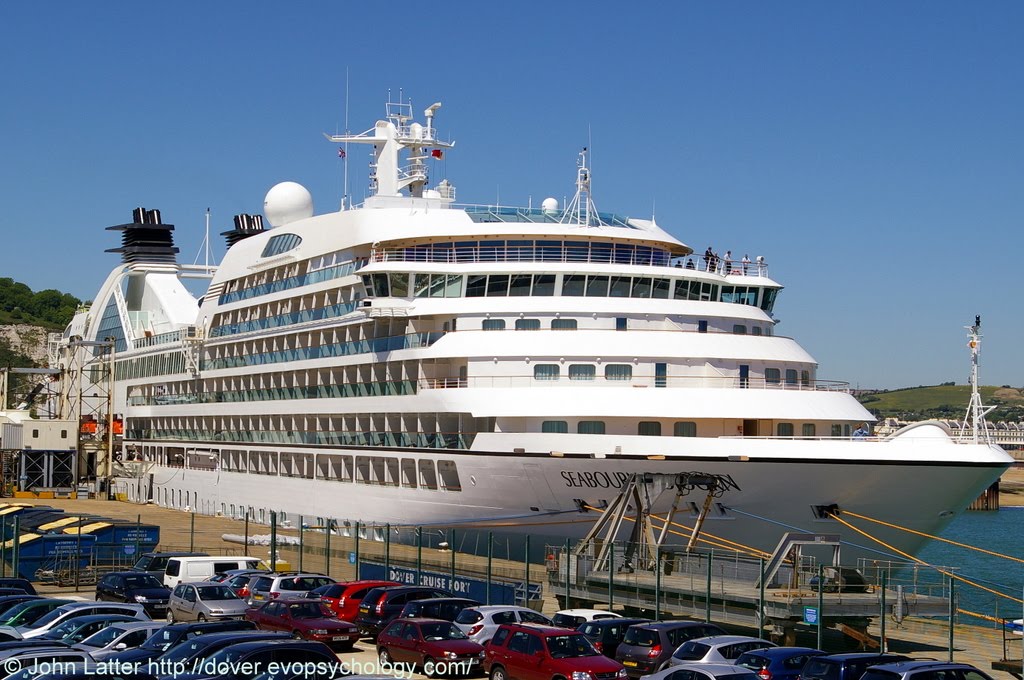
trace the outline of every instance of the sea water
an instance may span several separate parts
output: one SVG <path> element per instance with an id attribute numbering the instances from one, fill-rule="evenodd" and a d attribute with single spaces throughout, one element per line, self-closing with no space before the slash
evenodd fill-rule
<path id="1" fill-rule="evenodd" d="M 917 557 L 932 565 L 956 567 L 955 574 L 991 589 L 1021 600 L 1024 589 L 1024 563 L 1000 558 L 969 550 L 938 541 L 932 541 Z M 940 536 L 944 538 L 1024 560 L 1024 507 L 1006 507 L 996 512 L 967 511 L 954 520 Z M 958 608 L 998 618 L 1017 619 L 1022 617 L 1023 604 L 962 583 L 956 582 Z M 985 620 L 961 614 L 959 621 L 985 626 Z"/>

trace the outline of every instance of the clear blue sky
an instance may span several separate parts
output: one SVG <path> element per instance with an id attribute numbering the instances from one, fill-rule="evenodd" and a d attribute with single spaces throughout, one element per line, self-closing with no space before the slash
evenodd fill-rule
<path id="1" fill-rule="evenodd" d="M 577 151 L 589 142 L 593 150 L 594 192 L 598 209 L 650 217 L 695 249 L 765 256 L 775 277 L 786 286 L 776 307 L 780 333 L 797 338 L 820 362 L 819 376 L 870 388 L 966 381 L 969 365 L 964 326 L 983 315 L 982 383 L 1024 386 L 1021 259 L 1024 201 L 1024 3 L 1018 2 L 552 2 L 362 3 L 348 2 L 9 2 L 0 5 L 0 230 L 0 273 L 38 289 L 56 288 L 89 300 L 118 258 L 102 251 L 120 245 L 107 226 L 128 221 L 133 207 L 159 208 L 175 229 L 182 260 L 192 262 L 199 250 L 207 206 L 217 235 L 237 212 L 260 212 L 265 191 L 280 180 L 296 180 L 311 189 L 319 213 L 338 207 L 342 170 L 335 149 L 320 133 L 344 129 L 348 72 L 350 129 L 367 130 L 381 114 L 389 91 L 403 90 L 418 110 L 442 100 L 437 126 L 459 143 L 443 163 L 461 202 L 519 204 L 572 194 Z M 366 180 L 361 154 L 352 154 L 349 183 L 359 197 Z"/>

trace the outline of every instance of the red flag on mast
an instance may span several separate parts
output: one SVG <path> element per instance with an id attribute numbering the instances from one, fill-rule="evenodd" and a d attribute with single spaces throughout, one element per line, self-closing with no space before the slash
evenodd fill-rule
<path id="1" fill-rule="evenodd" d="M 443 155 L 443 153 L 441 149 L 433 149 L 431 152 L 431 156 L 434 158 L 438 159 L 442 159 Z"/>

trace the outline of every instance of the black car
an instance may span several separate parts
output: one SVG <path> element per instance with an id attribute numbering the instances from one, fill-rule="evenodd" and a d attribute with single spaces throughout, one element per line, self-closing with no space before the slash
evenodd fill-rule
<path id="1" fill-rule="evenodd" d="M 196 671 L 164 676 L 165 680 L 251 680 L 269 677 L 273 666 L 277 666 L 279 672 L 272 676 L 277 680 L 307 680 L 311 677 L 307 669 L 309 664 L 323 665 L 325 672 L 316 671 L 315 678 L 341 677 L 347 674 L 335 654 L 324 643 L 291 639 L 270 640 L 239 642 L 222 648 L 195 666 Z M 286 673 L 281 670 L 293 666 L 295 668 Z M 238 670 L 224 673 L 225 668 Z"/>
<path id="2" fill-rule="evenodd" d="M 142 554 L 136 562 L 131 568 L 131 571 L 138 572 L 145 572 L 159 579 L 162 579 L 169 559 L 173 557 L 208 556 L 208 553 L 200 552 L 148 552 Z"/>
<path id="3" fill-rule="evenodd" d="M 17 589 L 29 595 L 37 595 L 37 592 L 31 582 L 25 578 L 9 577 L 2 577 L 0 580 L 0 589 L 5 588 L 12 588 Z M 19 594 L 16 592 L 6 593 L 4 594 Z"/>
<path id="4" fill-rule="evenodd" d="M 434 597 L 407 602 L 399 614 L 399 618 L 424 618 L 439 619 L 452 622 L 463 609 L 479 606 L 483 603 L 470 599 L 464 598 L 453 598 L 449 597 L 441 598 Z"/>
<path id="5" fill-rule="evenodd" d="M 157 578 L 147 573 L 141 572 L 127 571 L 125 572 L 113 572 L 105 575 L 97 582 L 95 598 L 98 601 L 112 601 L 142 604 L 147 613 L 154 619 L 166 617 L 170 590 L 164 586 Z"/>
<path id="6" fill-rule="evenodd" d="M 897 654 L 877 653 L 847 653 L 833 654 L 813 657 L 807 660 L 800 672 L 800 680 L 858 680 L 868 667 L 898 661 L 909 661 L 909 657 Z"/>
<path id="7" fill-rule="evenodd" d="M 596 649 L 604 655 L 614 659 L 617 650 L 629 627 L 633 625 L 651 623 L 650 619 L 634 618 L 606 618 L 582 623 L 577 630 L 587 636 Z"/>
<path id="8" fill-rule="evenodd" d="M 140 646 L 134 649 L 126 650 L 110 657 L 109 661 L 117 661 L 123 664 L 140 664 L 144 666 L 151 660 L 158 658 L 179 644 L 201 635 L 228 632 L 257 631 L 255 623 L 243 620 L 226 620 L 210 622 L 188 622 L 168 625 L 158 630 Z"/>
<path id="9" fill-rule="evenodd" d="M 624 665 L 627 675 L 632 678 L 637 678 L 642 675 L 651 674 L 663 668 L 676 649 L 688 640 L 715 635 L 722 635 L 726 631 L 713 624 L 691 621 L 665 621 L 661 622 L 635 625 L 628 628 L 625 635 L 616 652 L 615 659 Z"/>
<path id="10" fill-rule="evenodd" d="M 453 598 L 452 593 L 438 589 L 420 586 L 387 586 L 373 589 L 367 592 L 360 603 L 358 614 L 354 623 L 358 626 L 361 634 L 374 638 L 393 620 L 398 617 L 405 605 L 412 601 L 433 598 Z"/>

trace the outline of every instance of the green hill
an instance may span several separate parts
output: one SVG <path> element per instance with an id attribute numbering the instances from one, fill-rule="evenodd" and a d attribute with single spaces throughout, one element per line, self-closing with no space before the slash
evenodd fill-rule
<path id="1" fill-rule="evenodd" d="M 966 385 L 943 384 L 942 385 L 858 394 L 859 401 L 877 417 L 894 417 L 903 420 L 942 419 L 949 420 L 963 420 L 970 398 L 970 387 Z M 981 386 L 982 402 L 987 406 L 997 406 L 995 410 L 986 417 L 990 422 L 1003 421 L 1024 421 L 1024 390 L 1010 387 Z"/>
<path id="2" fill-rule="evenodd" d="M 26 324 L 42 326 L 52 330 L 63 330 L 70 321 L 81 301 L 72 295 L 51 289 L 34 292 L 25 284 L 17 282 L 10 278 L 0 278 L 0 324 Z"/>

